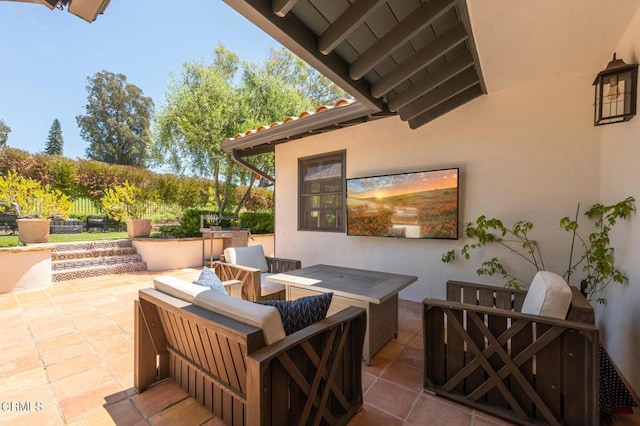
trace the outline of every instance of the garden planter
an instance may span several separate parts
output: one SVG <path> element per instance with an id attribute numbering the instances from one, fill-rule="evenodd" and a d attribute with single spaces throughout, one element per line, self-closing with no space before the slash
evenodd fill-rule
<path id="1" fill-rule="evenodd" d="M 18 219 L 17 223 L 19 235 L 19 239 L 23 244 L 44 243 L 48 242 L 50 231 L 50 219 Z"/>
<path id="2" fill-rule="evenodd" d="M 127 222 L 127 230 L 128 238 L 131 239 L 141 237 L 149 237 L 151 230 L 151 219 L 128 219 Z"/>

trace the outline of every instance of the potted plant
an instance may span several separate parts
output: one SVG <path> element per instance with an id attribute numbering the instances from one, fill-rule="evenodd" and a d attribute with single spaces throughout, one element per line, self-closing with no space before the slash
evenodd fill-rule
<path id="1" fill-rule="evenodd" d="M 0 176 L 0 202 L 14 206 L 18 216 L 17 223 L 20 242 L 24 244 L 47 242 L 49 238 L 50 222 L 53 217 L 67 219 L 73 205 L 68 196 L 57 190 L 36 180 L 19 175 L 13 171 L 9 171 L 6 176 Z"/>
<path id="2" fill-rule="evenodd" d="M 566 231 L 573 233 L 573 241 L 569 255 L 569 269 L 562 275 L 568 283 L 571 276 L 581 270 L 585 275 L 581 283 L 581 289 L 587 300 L 606 304 L 606 299 L 598 294 L 612 282 L 623 284 L 628 281 L 627 276 L 614 265 L 614 249 L 610 244 L 609 233 L 618 220 L 628 219 L 635 208 L 635 200 L 632 196 L 625 199 L 612 205 L 595 204 L 584 214 L 587 218 L 594 221 L 595 230 L 585 238 L 578 233 L 578 217 L 572 219 L 565 217 L 560 220 L 560 227 Z M 465 243 L 459 251 L 466 260 L 470 259 L 472 250 L 492 244 L 498 245 L 530 265 L 537 271 L 546 270 L 538 242 L 530 237 L 535 225 L 528 221 L 518 220 L 509 228 L 499 219 L 480 216 L 477 220 L 466 224 L 464 234 L 469 242 Z M 506 287 L 519 288 L 528 284 L 528 282 L 515 276 L 506 268 L 497 256 L 483 262 L 476 272 L 480 276 L 484 275 L 491 276 L 498 275 L 503 278 Z M 457 257 L 455 248 L 442 255 L 442 262 L 451 263 Z M 582 251 L 581 255 L 573 257 L 576 238 Z"/>
<path id="3" fill-rule="evenodd" d="M 144 193 L 141 188 L 126 181 L 123 183 L 106 189 L 101 199 L 101 203 L 104 210 L 111 219 L 118 221 L 125 219 L 127 220 L 127 234 L 130 239 L 141 237 L 149 237 L 151 230 L 151 219 L 141 219 L 144 212 Z"/>

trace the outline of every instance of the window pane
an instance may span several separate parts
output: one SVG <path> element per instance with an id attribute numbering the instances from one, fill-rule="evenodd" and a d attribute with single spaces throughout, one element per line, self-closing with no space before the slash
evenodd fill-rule
<path id="1" fill-rule="evenodd" d="M 324 157 L 317 157 L 300 160 L 299 173 L 300 189 L 299 221 L 300 229 L 309 229 L 343 231 L 344 179 L 343 169 L 344 165 L 344 153 L 337 154 L 333 153 Z"/>

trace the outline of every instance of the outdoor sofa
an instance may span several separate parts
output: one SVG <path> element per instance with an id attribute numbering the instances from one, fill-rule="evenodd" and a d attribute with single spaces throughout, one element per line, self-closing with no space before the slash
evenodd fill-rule
<path id="1" fill-rule="evenodd" d="M 365 309 L 350 307 L 286 336 L 278 309 L 215 292 L 170 276 L 154 279 L 154 288 L 140 290 L 135 306 L 134 385 L 138 392 L 169 377 L 227 425 L 288 425 L 292 424 L 345 425 L 362 407 L 362 353 L 366 322 Z M 230 290 L 238 285 L 239 281 L 233 281 L 224 286 Z"/>

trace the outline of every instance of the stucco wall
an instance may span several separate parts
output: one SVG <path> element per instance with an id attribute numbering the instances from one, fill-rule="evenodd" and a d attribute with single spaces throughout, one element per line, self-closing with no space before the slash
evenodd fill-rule
<path id="1" fill-rule="evenodd" d="M 450 266 L 441 262 L 441 255 L 456 245 L 456 240 L 407 240 L 373 237 L 355 237 L 340 233 L 297 231 L 297 162 L 299 157 L 346 149 L 347 178 L 388 173 L 451 167 L 459 167 L 461 172 L 460 186 L 461 224 L 475 219 L 482 214 L 500 217 L 509 223 L 519 219 L 527 219 L 536 223 L 535 238 L 541 241 L 547 269 L 560 272 L 566 269 L 571 236 L 559 228 L 560 217 L 575 214 L 577 204 L 590 205 L 599 198 L 600 132 L 592 126 L 592 71 L 484 96 L 417 130 L 412 130 L 397 118 L 389 118 L 280 145 L 276 148 L 276 252 L 278 256 L 298 258 L 306 265 L 324 263 L 417 275 L 418 281 L 400 294 L 401 298 L 419 301 L 426 297 L 444 298 L 446 279 L 472 280 L 500 285 L 502 281 L 481 279 L 474 274 L 479 262 L 461 260 Z M 530 279 L 535 271 L 507 256 L 526 279 Z M 489 259 L 489 253 L 474 259 Z"/>
<path id="2" fill-rule="evenodd" d="M 605 346 L 623 373 L 631 382 L 636 390 L 640 392 L 640 320 L 635 316 L 640 310 L 640 222 L 640 218 L 636 213 L 631 220 L 617 227 L 611 241 L 616 248 L 616 261 L 629 278 L 629 283 L 625 286 L 614 284 L 610 286 L 605 293 L 608 301 L 607 306 L 597 306 L 597 320 Z M 603 203 L 613 203 L 632 194 L 640 207 L 640 118 L 636 117 L 628 122 L 601 127 L 602 141 L 601 190 L 600 197 Z M 616 48 L 617 56 L 628 63 L 640 62 L 640 12 L 637 12 L 625 34 Z"/>

